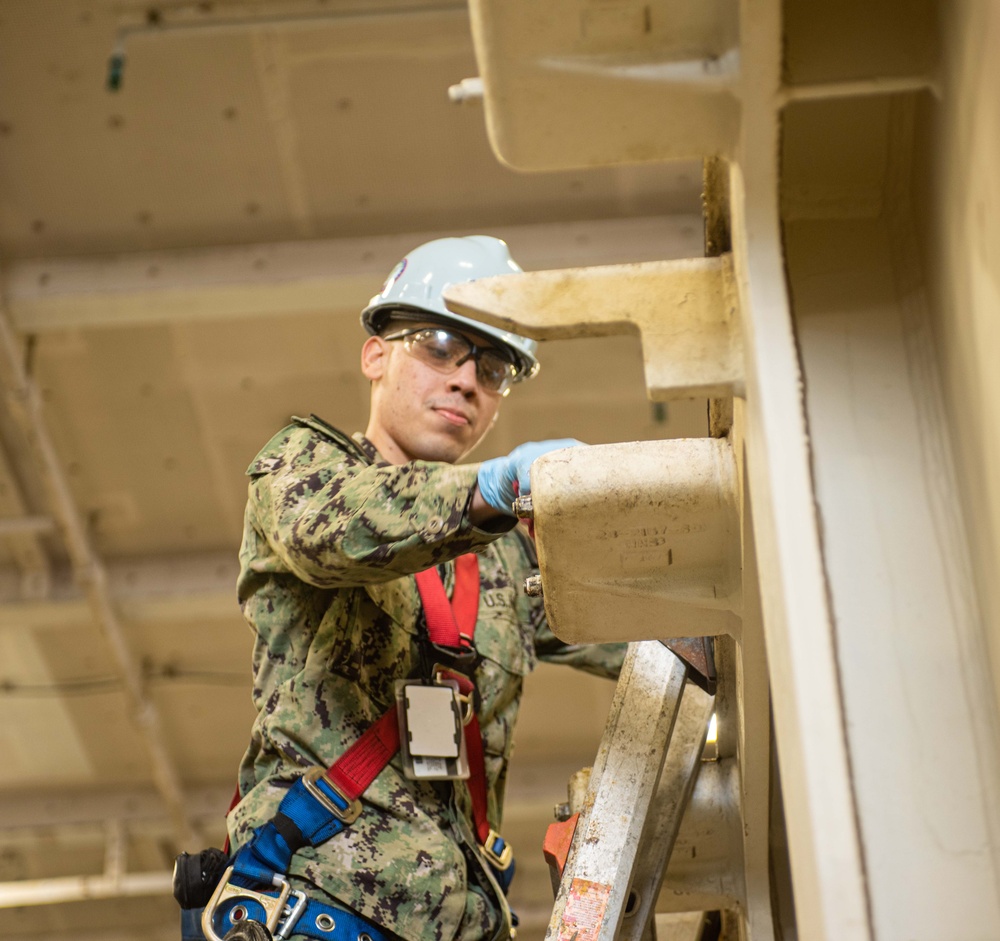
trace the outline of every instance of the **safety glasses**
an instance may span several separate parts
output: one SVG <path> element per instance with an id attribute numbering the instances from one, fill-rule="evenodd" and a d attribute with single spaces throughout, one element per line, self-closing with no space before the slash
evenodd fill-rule
<path id="1" fill-rule="evenodd" d="M 478 346 L 463 336 L 441 328 L 423 327 L 405 330 L 382 337 L 387 341 L 401 341 L 407 353 L 440 373 L 451 374 L 471 358 L 476 363 L 476 375 L 480 386 L 486 391 L 497 394 L 506 395 L 517 374 L 517 368 L 511 358 L 498 348 Z"/>

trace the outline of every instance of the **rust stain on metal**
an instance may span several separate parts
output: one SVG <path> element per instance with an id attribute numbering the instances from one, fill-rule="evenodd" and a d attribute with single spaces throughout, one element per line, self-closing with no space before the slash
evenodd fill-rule
<path id="1" fill-rule="evenodd" d="M 711 637 L 689 637 L 685 638 L 671 638 L 661 642 L 688 665 L 689 669 L 696 675 L 689 674 L 691 679 L 708 692 L 714 695 L 716 680 L 716 671 L 714 657 L 714 646 Z"/>

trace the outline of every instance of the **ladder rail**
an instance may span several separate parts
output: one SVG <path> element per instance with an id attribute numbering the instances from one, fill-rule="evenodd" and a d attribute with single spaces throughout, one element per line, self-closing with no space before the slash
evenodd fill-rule
<path id="1" fill-rule="evenodd" d="M 657 640 L 630 643 L 592 773 L 585 807 L 579 820 L 547 932 L 545 941 L 614 941 L 625 915 L 636 855 L 659 782 L 671 735 L 681 706 L 688 669 L 684 661 Z"/>
<path id="2" fill-rule="evenodd" d="M 683 686 L 681 701 L 647 823 L 639 845 L 630 892 L 634 899 L 617 935 L 618 941 L 639 941 L 648 936 L 661 884 L 701 767 L 708 727 L 716 699 L 690 681 Z"/>

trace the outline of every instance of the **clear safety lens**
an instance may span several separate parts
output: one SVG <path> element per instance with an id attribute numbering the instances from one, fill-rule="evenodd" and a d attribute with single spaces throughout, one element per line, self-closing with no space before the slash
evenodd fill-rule
<path id="1" fill-rule="evenodd" d="M 475 360 L 477 380 L 484 390 L 496 393 L 505 393 L 516 375 L 517 370 L 511 359 L 500 350 L 492 347 L 479 347 L 463 336 L 440 328 L 419 328 L 385 336 L 386 341 L 402 340 L 408 353 L 438 371 L 447 374 L 453 372 L 471 358 Z"/>

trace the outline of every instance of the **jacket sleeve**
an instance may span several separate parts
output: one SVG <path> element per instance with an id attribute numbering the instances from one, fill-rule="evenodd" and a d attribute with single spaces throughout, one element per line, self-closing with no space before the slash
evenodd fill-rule
<path id="1" fill-rule="evenodd" d="M 568 665 L 591 674 L 617 680 L 627 649 L 627 643 L 581 644 L 568 644 L 558 639 L 546 626 L 536 633 L 536 651 L 539 659 L 548 662 Z"/>
<path id="2" fill-rule="evenodd" d="M 473 526 L 467 517 L 479 466 L 416 461 L 401 465 L 368 464 L 306 427 L 291 426 L 273 440 L 251 465 L 247 512 L 247 534 L 252 527 L 259 542 L 266 541 L 271 553 L 254 552 L 247 566 L 257 572 L 286 570 L 315 587 L 330 588 L 381 582 L 420 571 L 495 540 L 502 532 L 489 532 Z"/>

